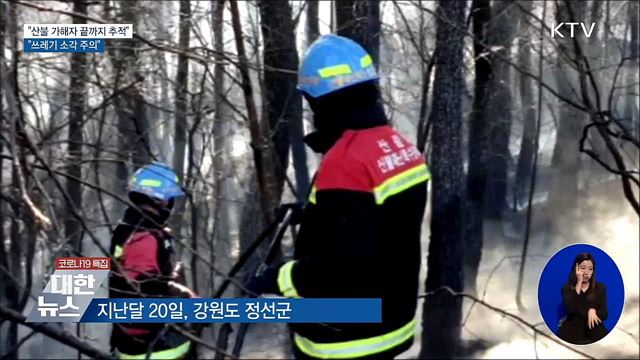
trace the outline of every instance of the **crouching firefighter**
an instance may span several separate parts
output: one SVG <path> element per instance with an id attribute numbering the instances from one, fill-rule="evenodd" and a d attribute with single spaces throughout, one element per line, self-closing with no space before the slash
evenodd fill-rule
<path id="1" fill-rule="evenodd" d="M 168 297 L 194 297 L 193 292 L 182 283 L 180 265 L 175 263 L 172 237 L 164 227 L 172 211 L 176 198 L 184 195 L 175 173 L 163 164 L 153 163 L 138 170 L 131 178 L 129 184 L 129 197 L 133 205 L 125 210 L 124 216 L 112 235 L 110 250 L 113 258 L 119 263 L 119 267 L 113 266 L 109 282 L 111 298 Z M 167 324 L 149 323 L 114 323 L 111 338 L 111 346 L 116 352 L 119 359 L 145 359 L 150 352 L 150 359 L 181 359 L 186 358 L 191 346 L 190 341 L 179 331 Z"/>
<path id="2" fill-rule="evenodd" d="M 249 283 L 254 292 L 276 292 L 288 297 L 331 298 L 382 298 L 382 322 L 377 324 L 292 324 L 294 351 L 297 358 L 337 359 L 356 358 L 392 358 L 408 349 L 413 343 L 421 258 L 420 251 L 421 225 L 426 204 L 427 186 L 430 174 L 421 153 L 403 136 L 391 127 L 382 107 L 377 83 L 378 77 L 371 58 L 361 46 L 346 37 L 326 35 L 319 38 L 308 50 L 300 67 L 298 87 L 313 111 L 316 131 L 305 137 L 305 142 L 315 151 L 323 154 L 308 202 L 303 211 L 299 234 L 296 240 L 293 260 L 263 273 Z"/>

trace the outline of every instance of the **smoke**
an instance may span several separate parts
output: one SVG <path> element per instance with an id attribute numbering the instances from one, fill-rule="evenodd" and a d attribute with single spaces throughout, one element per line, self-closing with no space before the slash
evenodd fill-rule
<path id="1" fill-rule="evenodd" d="M 640 232 L 639 218 L 623 200 L 610 195 L 620 191 L 618 182 L 612 181 L 608 187 L 610 193 L 585 199 L 581 206 L 588 209 L 596 215 L 585 219 L 573 229 L 579 241 L 596 246 L 607 252 L 616 263 L 623 277 L 625 288 L 625 306 L 615 329 L 611 330 L 608 336 L 597 343 L 584 346 L 568 345 L 596 358 L 639 358 L 638 337 L 640 330 L 639 276 L 640 266 L 638 261 Z M 492 305 L 519 317 L 551 337 L 564 343 L 547 328 L 538 308 L 537 291 L 540 275 L 549 258 L 567 244 L 556 238 L 549 244 L 545 238 L 547 229 L 540 223 L 532 232 L 525 272 L 522 298 L 525 308 L 523 312 L 518 311 L 515 299 L 522 242 L 521 238 L 509 238 L 510 246 L 494 250 L 484 250 L 477 281 L 477 296 Z M 486 347 L 469 357 L 486 359 L 505 358 L 584 358 L 583 356 L 534 332 L 527 327 L 479 304 L 472 305 L 472 301 L 464 300 L 462 337 L 465 342 L 479 342 Z M 399 359 L 414 359 L 418 357 L 420 346 L 420 333 L 418 333 L 413 347 L 401 355 Z M 418 331 L 439 331 L 429 327 L 427 319 L 425 328 Z M 422 287 L 427 270 L 423 261 Z M 422 319 L 420 302 L 416 318 Z M 543 213 L 540 208 L 534 208 L 534 215 Z M 499 225 L 508 229 L 507 222 Z M 428 234 L 422 238 L 428 243 Z M 423 244 L 424 252 L 428 244 Z"/>
<path id="2" fill-rule="evenodd" d="M 639 358 L 638 346 L 639 322 L 639 264 L 638 260 L 640 231 L 640 225 L 637 215 L 624 203 L 609 201 L 600 198 L 592 200 L 597 202 L 598 216 L 582 223 L 575 228 L 576 238 L 600 248 L 609 254 L 619 267 L 625 286 L 625 308 L 616 326 L 606 338 L 595 344 L 576 347 L 581 351 L 597 358 Z M 582 356 L 538 335 L 535 341 L 531 330 L 476 304 L 468 320 L 462 335 L 467 339 L 481 338 L 494 345 L 477 356 L 485 358 L 582 358 Z M 527 260 L 523 293 L 523 299 L 526 309 L 523 313 L 518 312 L 515 301 L 515 292 L 519 260 L 505 261 L 499 270 L 495 272 L 487 288 L 486 301 L 521 317 L 549 335 L 557 339 L 547 328 L 538 309 L 537 300 L 537 288 L 539 277 L 548 259 L 540 257 L 535 257 Z M 529 254 L 544 253 L 551 255 L 564 246 L 555 242 L 545 249 L 539 229 L 535 229 Z M 489 268 L 495 267 L 496 259 L 510 254 L 504 253 L 484 255 L 478 282 L 480 288 L 487 282 Z M 511 251 L 520 252 L 520 248 L 515 248 Z"/>
<path id="3" fill-rule="evenodd" d="M 597 215 L 584 219 L 575 229 L 576 239 L 597 246 L 609 254 L 618 266 L 623 277 L 625 286 L 625 306 L 621 317 L 616 326 L 606 338 L 595 344 L 575 347 L 581 351 L 597 358 L 639 358 L 638 337 L 640 330 L 640 265 L 638 260 L 640 232 L 640 223 L 637 216 L 623 200 L 614 196 L 594 196 L 584 201 L 583 206 Z M 522 313 L 518 311 L 515 300 L 522 239 L 512 240 L 508 248 L 484 251 L 478 277 L 478 297 L 490 304 L 518 316 L 550 336 L 557 339 L 547 328 L 538 309 L 537 290 L 540 275 L 549 257 L 566 245 L 557 240 L 549 244 L 545 244 L 545 229 L 541 225 L 533 229 L 524 281 L 523 298 L 525 309 Z M 464 340 L 482 342 L 485 348 L 471 356 L 475 358 L 582 358 L 582 356 L 540 335 L 535 336 L 532 330 L 481 305 L 465 300 L 463 311 L 464 324 L 462 334 Z M 285 326 L 261 326 L 250 327 L 242 358 L 286 358 L 291 356 Z M 20 358 L 68 358 L 76 356 L 77 351 L 37 334 L 24 345 L 20 353 Z M 103 348 L 108 348 L 109 326 L 104 324 L 84 324 L 83 336 L 94 345 Z M 422 304 L 418 303 L 416 318 L 419 328 L 413 347 L 398 358 L 405 359 L 417 358 L 420 348 L 420 331 L 439 331 L 428 326 L 422 330 Z M 421 288 L 426 276 L 426 252 L 428 248 L 430 213 L 426 214 L 424 223 L 423 246 L 423 263 L 421 275 Z M 611 191 L 620 191 L 618 182 L 613 181 L 610 186 Z M 20 326 L 20 337 L 28 335 L 29 331 Z M 69 333 L 75 333 L 75 326 L 68 328 Z M 535 209 L 534 215 L 542 213 L 539 209 Z M 203 355 L 209 357 L 211 353 L 204 351 Z"/>

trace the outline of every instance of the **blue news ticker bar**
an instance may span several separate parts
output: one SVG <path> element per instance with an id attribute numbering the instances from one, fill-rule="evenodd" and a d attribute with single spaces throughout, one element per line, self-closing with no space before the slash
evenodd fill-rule
<path id="1" fill-rule="evenodd" d="M 381 299 L 328 299 L 248 298 L 231 298 L 217 299 L 205 298 L 183 299 L 153 298 L 136 298 L 116 299 L 94 298 L 79 322 L 90 323 L 229 323 L 255 322 L 272 323 L 381 323 Z M 256 319 L 256 305 L 259 311 Z M 233 313 L 238 317 L 228 317 Z M 248 307 L 254 311 L 247 311 Z M 125 307 L 128 311 L 124 312 Z"/>
<path id="2" fill-rule="evenodd" d="M 81 53 L 103 53 L 105 49 L 105 39 L 68 38 L 25 38 L 23 41 L 24 52 L 58 52 Z"/>

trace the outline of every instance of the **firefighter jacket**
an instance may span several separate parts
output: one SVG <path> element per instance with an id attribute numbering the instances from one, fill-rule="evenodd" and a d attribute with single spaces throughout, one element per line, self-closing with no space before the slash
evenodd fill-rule
<path id="1" fill-rule="evenodd" d="M 279 268 L 277 281 L 280 292 L 286 297 L 333 298 L 382 298 L 382 324 L 292 324 L 295 348 L 297 352 L 313 358 L 352 358 L 383 355 L 391 357 L 409 348 L 413 341 L 421 256 L 420 249 L 420 236 L 430 174 L 421 153 L 404 137 L 390 126 L 385 124 L 367 128 L 349 129 L 343 132 L 323 157 L 315 177 L 308 204 L 305 208 L 299 235 L 296 240 L 294 258 Z"/>
<path id="2" fill-rule="evenodd" d="M 174 251 L 170 235 L 163 231 L 133 208 L 129 208 L 125 212 L 123 219 L 114 231 L 111 241 L 111 254 L 119 265 L 112 270 L 109 280 L 109 296 L 113 298 L 165 297 L 172 297 L 169 288 L 168 281 L 173 279 L 173 259 Z M 113 326 L 111 341 L 112 347 L 118 350 L 118 358 L 123 359 L 143 358 L 149 350 L 149 346 L 153 344 L 152 354 L 154 358 L 165 358 L 170 359 L 183 357 L 189 350 L 191 344 L 186 337 L 172 328 L 164 329 L 165 324 L 153 323 L 138 323 L 132 324 L 118 323 Z"/>

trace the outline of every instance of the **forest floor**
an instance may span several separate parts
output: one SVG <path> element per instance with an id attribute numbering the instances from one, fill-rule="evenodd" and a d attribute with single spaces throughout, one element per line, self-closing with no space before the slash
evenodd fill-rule
<path id="1" fill-rule="evenodd" d="M 594 218 L 585 213 L 585 221 L 575 230 L 577 239 L 599 247 L 608 253 L 617 263 L 625 281 L 625 307 L 616 327 L 606 338 L 595 344 L 575 348 L 596 358 L 621 358 L 640 359 L 639 340 L 640 299 L 638 254 L 640 250 L 638 245 L 640 221 L 635 213 L 620 210 L 630 207 L 620 205 L 621 198 L 611 201 L 611 194 L 620 190 L 618 181 L 610 181 L 590 190 L 593 196 L 582 205 L 591 207 L 589 212 L 599 214 Z M 501 238 L 483 252 L 477 283 L 478 297 L 490 304 L 520 317 L 551 337 L 556 338 L 545 325 L 537 305 L 537 289 L 540 275 L 549 258 L 561 248 L 576 241 L 560 241 L 549 238 L 545 218 L 546 206 L 544 201 L 536 201 L 534 208 L 533 224 L 522 297 L 525 308 L 522 312 L 518 310 L 515 299 L 519 264 L 522 247 L 522 229 L 526 208 L 514 213 L 507 214 L 501 223 L 489 224 L 485 238 Z M 518 323 L 478 304 L 473 306 L 471 301 L 465 300 L 463 307 L 464 324 L 462 334 L 464 342 L 475 349 L 465 357 L 490 359 L 497 358 L 584 358 L 578 354 L 539 335 L 534 337 L 533 331 Z M 289 339 L 284 325 L 261 325 L 249 328 L 241 358 L 291 358 Z M 401 359 L 417 359 L 420 348 L 420 327 L 413 346 L 397 358 Z M 428 247 L 428 226 L 425 226 L 422 249 L 425 260 Z M 421 276 L 421 292 L 427 270 L 423 261 Z M 416 318 L 422 320 L 422 302 L 419 302 Z"/>
<path id="2" fill-rule="evenodd" d="M 602 201 L 611 198 L 611 194 L 620 191 L 619 182 L 610 182 L 593 190 L 592 203 L 584 204 L 590 207 L 589 213 L 583 214 L 583 223 L 575 229 L 576 238 L 599 247 L 608 253 L 617 263 L 625 281 L 625 307 L 616 328 L 604 339 L 596 344 L 580 346 L 579 350 L 597 358 L 640 358 L 638 335 L 640 331 L 640 301 L 639 278 L 640 270 L 637 256 L 640 251 L 638 243 L 640 227 L 638 216 L 630 211 L 620 211 L 629 207 L 620 203 L 625 200 L 617 196 L 614 200 Z M 524 280 L 523 299 L 525 310 L 521 312 L 516 308 L 515 295 L 522 243 L 521 226 L 523 222 L 524 211 L 508 214 L 502 222 L 488 225 L 485 238 L 490 246 L 485 246 L 477 280 L 478 296 L 490 304 L 522 318 L 550 336 L 556 338 L 546 327 L 539 312 L 537 302 L 537 288 L 540 274 L 550 256 L 568 243 L 548 238 L 544 217 L 540 216 L 546 212 L 544 201 L 538 201 L 534 207 L 533 228 Z M 532 331 L 508 318 L 477 304 L 471 309 L 472 302 L 465 300 L 463 312 L 464 325 L 462 329 L 463 340 L 477 347 L 465 357 L 476 358 L 581 358 L 581 356 L 539 335 L 534 338 Z M 260 324 L 249 327 L 240 358 L 254 358 L 285 359 L 292 358 L 286 324 Z M 36 335 L 21 349 L 20 358 L 63 358 L 76 357 L 77 352 L 55 341 Z M 91 344 L 108 351 L 109 324 L 83 324 L 83 334 Z M 412 348 L 400 355 L 399 359 L 415 359 L 419 355 L 421 328 L 419 328 Z M 425 260 L 429 236 L 429 213 L 424 222 L 422 252 Z M 213 352 L 200 346 L 201 358 L 213 358 Z M 423 286 L 427 271 L 426 265 L 423 260 L 420 285 Z M 422 317 L 422 302 L 419 302 L 416 317 L 420 326 Z M 65 329 L 74 334 L 76 324 L 66 324 Z M 28 328 L 20 327 L 20 338 L 29 334 Z M 232 349 L 236 333 L 231 333 L 228 349 Z M 205 339 L 212 339 L 211 335 L 205 335 Z"/>

